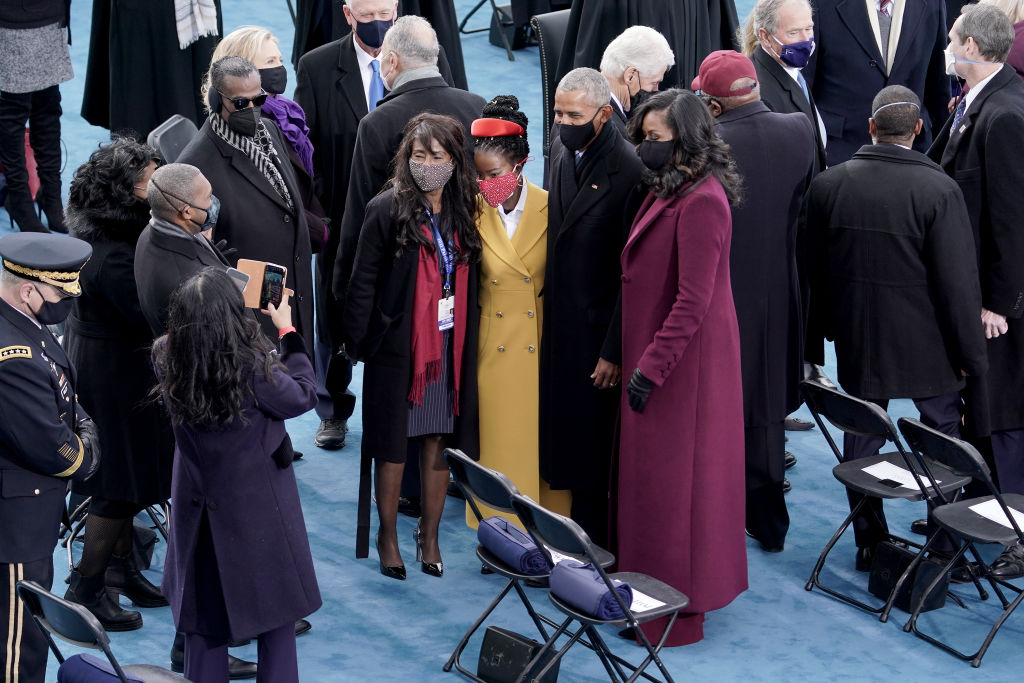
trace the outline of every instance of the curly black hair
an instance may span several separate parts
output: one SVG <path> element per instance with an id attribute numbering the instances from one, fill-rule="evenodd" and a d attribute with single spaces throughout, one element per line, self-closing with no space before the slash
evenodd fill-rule
<path id="1" fill-rule="evenodd" d="M 168 333 L 154 342 L 153 353 L 155 366 L 160 377 L 164 401 L 173 423 L 203 428 L 217 428 L 231 425 L 237 421 L 244 425 L 247 421 L 243 414 L 244 408 L 253 395 L 252 374 L 260 370 L 273 383 L 273 367 L 282 365 L 272 352 L 273 348 L 254 317 L 246 312 L 241 291 L 223 268 L 207 267 L 183 282 L 172 295 L 169 307 Z"/>
<path id="2" fill-rule="evenodd" d="M 656 111 L 664 112 L 666 120 L 674 135 L 675 149 L 669 163 L 660 171 L 643 170 L 641 178 L 656 197 L 667 198 L 677 193 L 685 183 L 697 180 L 710 173 L 720 182 L 731 206 L 741 202 L 741 178 L 737 171 L 728 146 L 717 134 L 713 118 L 702 100 L 690 90 L 670 89 L 655 94 L 640 105 L 629 121 L 628 132 L 632 141 L 638 145 L 644 138 L 643 121 L 647 114 Z"/>
<path id="3" fill-rule="evenodd" d="M 134 188 L 145 168 L 153 161 L 159 166 L 165 162 L 159 152 L 148 145 L 129 137 L 115 137 L 111 142 L 101 145 L 77 170 L 70 186 L 69 210 L 106 209 L 113 207 L 129 207 L 144 202 L 134 195 Z"/>
<path id="4" fill-rule="evenodd" d="M 525 132 L 521 135 L 489 137 L 478 137 L 474 139 L 475 150 L 491 151 L 499 153 L 513 165 L 520 163 L 529 156 L 529 145 L 526 132 L 528 124 L 528 117 L 519 110 L 519 101 L 514 95 L 498 95 L 485 105 L 482 111 L 482 118 L 490 118 L 506 120 L 521 125 Z"/>

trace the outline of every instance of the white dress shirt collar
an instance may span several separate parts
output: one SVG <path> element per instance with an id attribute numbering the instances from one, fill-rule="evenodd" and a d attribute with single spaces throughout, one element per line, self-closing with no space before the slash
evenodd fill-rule
<path id="1" fill-rule="evenodd" d="M 511 240 L 522 218 L 525 207 L 527 192 L 527 184 L 524 179 L 519 199 L 515 207 L 507 213 L 502 205 L 497 206 L 498 215 L 502 218 L 508 237 Z"/>

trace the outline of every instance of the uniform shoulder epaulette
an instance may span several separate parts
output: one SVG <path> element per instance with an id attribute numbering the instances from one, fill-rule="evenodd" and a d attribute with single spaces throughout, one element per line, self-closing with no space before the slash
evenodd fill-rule
<path id="1" fill-rule="evenodd" d="M 0 348 L 0 362 L 8 360 L 12 358 L 23 358 L 32 359 L 32 352 L 30 347 L 21 345 L 17 345 Z"/>

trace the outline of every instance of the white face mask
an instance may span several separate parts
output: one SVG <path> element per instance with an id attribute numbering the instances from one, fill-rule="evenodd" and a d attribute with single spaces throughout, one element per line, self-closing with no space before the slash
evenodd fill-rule
<path id="1" fill-rule="evenodd" d="M 948 47 L 944 49 L 945 73 L 950 76 L 959 77 L 959 75 L 956 70 L 956 66 L 957 58 Z"/>

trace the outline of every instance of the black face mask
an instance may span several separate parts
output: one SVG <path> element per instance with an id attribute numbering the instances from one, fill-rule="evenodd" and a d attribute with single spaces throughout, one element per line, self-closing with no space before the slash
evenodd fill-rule
<path id="1" fill-rule="evenodd" d="M 584 124 L 574 125 L 559 124 L 559 137 L 564 146 L 570 151 L 575 152 L 588 144 L 596 135 L 596 130 L 594 122 L 598 113 L 601 113 L 599 108 L 590 121 Z"/>
<path id="2" fill-rule="evenodd" d="M 643 140 L 638 146 L 637 150 L 639 158 L 646 167 L 651 170 L 656 172 L 661 170 L 671 159 L 674 152 L 675 144 L 675 140 L 659 141 Z"/>
<path id="3" fill-rule="evenodd" d="M 388 29 L 394 24 L 394 19 L 385 21 L 383 20 L 374 20 L 367 22 L 356 22 L 356 33 L 359 39 L 367 46 L 374 49 L 380 48 L 383 42 L 384 36 Z"/>
<path id="4" fill-rule="evenodd" d="M 229 114 L 228 121 L 229 129 L 241 136 L 251 138 L 255 136 L 257 127 L 257 123 L 261 114 L 261 107 L 257 106 L 253 106 L 249 108 L 234 111 Z"/>
<path id="5" fill-rule="evenodd" d="M 278 95 L 285 93 L 287 85 L 287 71 L 283 65 L 275 67 L 259 69 L 261 80 L 261 87 L 268 93 Z"/>
<path id="6" fill-rule="evenodd" d="M 656 91 L 649 91 L 641 89 L 637 93 L 630 96 L 630 109 L 627 115 L 631 117 L 638 107 L 658 92 Z"/>
<path id="7" fill-rule="evenodd" d="M 51 302 L 44 299 L 42 304 L 38 310 L 32 312 L 38 322 L 44 325 L 54 325 L 63 322 L 69 315 L 72 309 L 74 298 L 66 297 L 57 302 Z M 41 298 L 44 297 L 39 289 L 33 285 Z"/>

